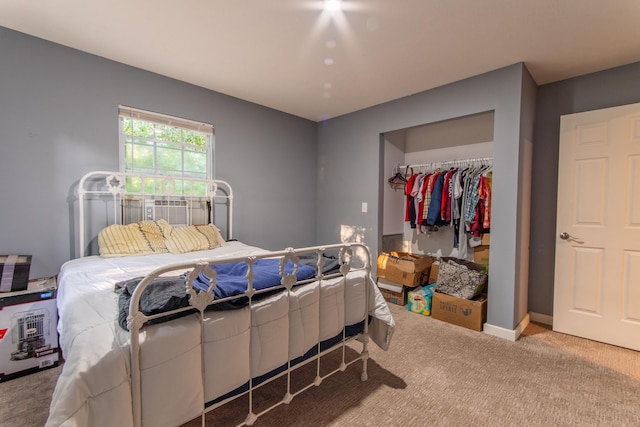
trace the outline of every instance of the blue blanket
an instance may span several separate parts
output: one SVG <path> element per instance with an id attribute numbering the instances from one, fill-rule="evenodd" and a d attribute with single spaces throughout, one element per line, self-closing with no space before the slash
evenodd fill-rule
<path id="1" fill-rule="evenodd" d="M 214 293 L 216 299 L 226 298 L 244 293 L 248 288 L 246 275 L 248 270 L 248 265 L 244 262 L 234 262 L 236 263 L 214 264 L 210 266 L 216 271 L 216 286 Z M 280 271 L 280 261 L 277 259 L 258 259 L 253 264 L 254 277 L 253 282 L 253 289 L 258 290 L 267 289 L 279 285 L 281 280 Z M 313 267 L 299 263 L 296 277 L 298 281 L 310 279 L 314 277 L 316 273 Z M 205 291 L 209 288 L 210 282 L 209 278 L 202 271 L 193 283 L 193 287 L 198 290 Z M 286 275 L 292 275 L 294 268 L 294 264 L 289 259 L 283 268 Z"/>

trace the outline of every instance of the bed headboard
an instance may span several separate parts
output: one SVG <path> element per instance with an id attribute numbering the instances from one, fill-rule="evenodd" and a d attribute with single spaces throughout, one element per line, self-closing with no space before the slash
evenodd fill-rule
<path id="1" fill-rule="evenodd" d="M 91 240 L 95 238 L 101 229 L 112 224 L 128 224 L 147 219 L 157 220 L 163 219 L 174 225 L 215 224 L 228 241 L 232 236 L 233 191 L 230 185 L 224 181 L 199 178 L 150 175 L 108 171 L 94 171 L 86 174 L 80 179 L 78 186 L 78 218 L 79 256 L 84 256 L 91 253 Z"/>

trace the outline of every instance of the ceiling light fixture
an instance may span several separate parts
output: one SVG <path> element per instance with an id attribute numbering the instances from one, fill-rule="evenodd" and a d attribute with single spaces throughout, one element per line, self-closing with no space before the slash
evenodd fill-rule
<path id="1" fill-rule="evenodd" d="M 341 8 L 341 1 L 339 0 L 325 0 L 325 5 L 324 7 L 326 11 L 331 12 L 335 12 L 340 10 Z"/>

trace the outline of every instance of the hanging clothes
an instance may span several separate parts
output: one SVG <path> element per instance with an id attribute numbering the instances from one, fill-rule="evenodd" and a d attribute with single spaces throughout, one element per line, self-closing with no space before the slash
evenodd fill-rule
<path id="1" fill-rule="evenodd" d="M 458 170 L 453 168 L 446 172 L 443 184 L 442 195 L 441 210 L 440 214 L 441 216 L 441 220 L 446 224 L 451 224 L 451 210 L 452 206 L 451 202 L 452 198 L 452 178 L 454 174 Z"/>
<path id="2" fill-rule="evenodd" d="M 478 202 L 479 197 L 478 190 L 479 183 L 480 179 L 480 171 L 475 169 L 470 173 L 469 182 L 469 186 L 466 192 L 466 198 L 464 216 L 465 222 L 472 223 L 474 219 L 475 215 L 475 208 Z"/>
<path id="3" fill-rule="evenodd" d="M 424 208 L 425 200 L 427 193 L 427 185 L 430 174 L 426 173 L 428 174 L 423 174 L 422 178 L 420 181 L 420 190 L 417 195 L 418 203 L 416 206 L 417 210 L 417 217 L 416 221 L 417 225 L 416 229 L 418 234 L 422 234 L 424 231 L 422 225 L 424 218 Z"/>
<path id="4" fill-rule="evenodd" d="M 412 229 L 416 228 L 416 215 L 415 206 L 413 202 L 413 197 L 411 194 L 413 189 L 413 185 L 418 175 L 417 173 L 412 175 L 407 179 L 407 184 L 405 188 L 406 202 L 406 206 L 405 221 L 409 222 Z"/>
<path id="5" fill-rule="evenodd" d="M 491 194 L 492 174 L 490 165 L 477 163 L 480 159 L 487 162 L 488 158 L 462 161 L 442 162 L 424 165 L 413 165 L 421 171 L 407 176 L 405 185 L 406 205 L 405 220 L 410 223 L 411 229 L 416 229 L 417 234 L 436 231 L 441 227 L 447 226 L 453 229 L 453 247 L 458 249 L 458 255 L 461 259 L 467 256 L 470 238 L 476 238 L 490 231 L 491 211 Z M 448 163 L 453 166 L 446 170 L 441 170 L 441 166 Z"/>
<path id="6" fill-rule="evenodd" d="M 441 173 L 442 172 L 438 169 L 429 175 L 426 189 L 425 193 L 425 197 L 423 206 L 422 217 L 423 219 L 421 223 L 423 225 L 428 225 L 427 220 L 429 208 L 431 205 L 431 201 L 433 196 L 434 188 L 436 182 Z"/>
<path id="7" fill-rule="evenodd" d="M 426 225 L 431 226 L 441 226 L 446 224 L 441 220 L 441 208 L 443 195 L 442 195 L 444 183 L 445 175 L 447 175 L 443 173 L 439 173 L 437 178 L 435 180 L 433 188 L 432 195 L 428 209 L 426 220 Z"/>
<path id="8" fill-rule="evenodd" d="M 488 233 L 491 227 L 490 223 L 491 211 L 491 198 L 492 172 L 488 171 L 481 176 L 480 187 L 480 198 L 484 206 L 484 211 L 483 228 L 485 233 Z"/>

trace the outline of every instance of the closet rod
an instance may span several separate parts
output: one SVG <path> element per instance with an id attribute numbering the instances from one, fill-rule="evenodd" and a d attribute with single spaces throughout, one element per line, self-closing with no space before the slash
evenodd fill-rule
<path id="1" fill-rule="evenodd" d="M 416 164 L 399 165 L 395 167 L 393 172 L 394 174 L 402 170 L 406 170 L 408 168 L 413 168 L 417 169 L 422 168 L 434 168 L 448 166 L 460 166 L 473 163 L 477 163 L 492 164 L 493 158 L 491 157 L 480 157 L 478 158 L 473 158 L 453 160 L 443 161 L 436 161 L 428 163 Z"/>

